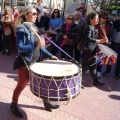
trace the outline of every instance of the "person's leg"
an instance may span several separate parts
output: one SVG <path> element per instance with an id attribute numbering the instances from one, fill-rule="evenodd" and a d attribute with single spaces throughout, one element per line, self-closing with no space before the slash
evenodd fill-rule
<path id="1" fill-rule="evenodd" d="M 52 104 L 52 103 L 47 100 L 43 100 L 44 105 L 45 109 L 46 110 L 50 112 L 52 112 L 52 109 L 56 109 L 59 108 L 59 105 Z"/>
<path id="2" fill-rule="evenodd" d="M 69 57 L 70 55 L 73 59 L 73 46 L 71 46 L 67 45 L 66 50 L 66 52 L 69 56 L 67 56 L 67 59 L 72 59 Z"/>
<path id="3" fill-rule="evenodd" d="M 88 61 L 91 56 L 91 53 L 87 52 L 83 52 L 83 56 L 82 65 L 83 72 L 84 71 L 88 70 Z"/>
<path id="4" fill-rule="evenodd" d="M 116 66 L 115 67 L 115 77 L 116 79 L 119 78 L 120 68 L 120 53 L 118 53 Z"/>
<path id="5" fill-rule="evenodd" d="M 12 113 L 16 116 L 21 118 L 22 117 L 23 117 L 17 106 L 18 100 L 21 93 L 28 83 L 29 79 L 29 73 L 27 68 L 22 66 L 19 68 L 18 69 L 18 82 L 16 87 L 13 93 L 12 102 L 10 108 Z"/>
<path id="6" fill-rule="evenodd" d="M 66 58 L 66 54 L 61 51 L 61 58 Z M 62 51 L 63 49 L 66 53 L 66 46 L 65 44 L 62 48 Z"/>
<path id="7" fill-rule="evenodd" d="M 101 66 L 99 62 L 97 65 L 97 77 L 100 78 L 101 78 L 101 74 L 102 64 Z"/>
<path id="8" fill-rule="evenodd" d="M 13 97 L 12 101 L 13 103 L 17 103 L 18 101 L 19 96 L 24 88 L 25 88 L 29 81 L 29 73 L 27 68 L 22 66 L 19 68 L 18 69 L 18 82 L 16 87 L 13 93 Z"/>
<path id="9" fill-rule="evenodd" d="M 77 48 L 77 46 L 75 46 L 74 51 L 75 55 L 75 59 L 79 64 L 80 62 L 80 52 Z"/>
<path id="10" fill-rule="evenodd" d="M 111 71 L 111 65 L 106 65 L 106 69 L 104 73 L 103 72 L 103 76 L 109 75 Z"/>
<path id="11" fill-rule="evenodd" d="M 6 52 L 6 37 L 3 33 L 3 54 L 7 53 Z"/>
<path id="12" fill-rule="evenodd" d="M 10 55 L 11 51 L 11 43 L 12 39 L 11 41 L 11 35 L 9 35 L 8 37 L 7 35 L 6 44 L 6 48 L 8 51 L 7 50 L 7 55 Z"/>
<path id="13" fill-rule="evenodd" d="M 0 29 L 0 50 L 1 52 L 3 48 L 3 44 L 2 35 L 2 31 Z"/>
<path id="14" fill-rule="evenodd" d="M 93 81 L 93 85 L 98 86 L 98 85 L 101 86 L 105 84 L 98 81 L 97 73 L 96 62 L 96 58 L 94 56 L 92 59 L 88 61 L 90 73 L 92 77 Z"/>

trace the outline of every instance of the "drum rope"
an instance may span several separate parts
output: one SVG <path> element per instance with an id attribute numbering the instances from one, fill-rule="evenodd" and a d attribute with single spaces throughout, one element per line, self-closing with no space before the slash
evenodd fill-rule
<path id="1" fill-rule="evenodd" d="M 68 100 L 66 104 L 67 105 L 69 105 L 72 99 L 71 89 L 69 87 L 67 83 L 66 77 L 64 77 L 65 82 L 66 80 L 67 89 L 67 93 L 64 95 L 66 95 Z"/>

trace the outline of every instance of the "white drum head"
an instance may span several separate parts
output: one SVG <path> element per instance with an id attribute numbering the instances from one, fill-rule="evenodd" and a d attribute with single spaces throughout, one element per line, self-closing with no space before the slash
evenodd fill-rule
<path id="1" fill-rule="evenodd" d="M 34 72 L 35 73 L 46 76 L 60 77 L 65 76 L 70 76 L 78 73 L 79 71 L 79 67 L 78 65 L 71 62 L 60 60 L 46 60 L 36 63 L 34 63 L 34 64 L 30 66 L 30 70 Z"/>

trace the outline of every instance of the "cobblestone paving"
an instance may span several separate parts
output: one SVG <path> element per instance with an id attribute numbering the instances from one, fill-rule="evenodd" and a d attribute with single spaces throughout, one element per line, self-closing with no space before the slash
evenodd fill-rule
<path id="1" fill-rule="evenodd" d="M 106 86 L 97 88 L 92 86 L 92 80 L 90 75 L 87 75 L 83 74 L 83 84 L 85 87 L 85 89 L 81 89 L 79 96 L 72 100 L 70 104 L 66 105 L 67 102 L 59 102 L 56 104 L 60 104 L 60 108 L 52 111 L 53 112 L 48 112 L 44 109 L 42 100 L 31 93 L 29 87 L 29 83 L 23 92 L 22 93 L 19 100 L 19 106 L 21 111 L 24 116 L 25 117 L 21 120 L 120 120 L 120 79 L 117 80 L 113 78 L 113 70 L 111 75 L 106 77 L 101 77 L 103 78 L 101 79 L 105 81 L 105 85 Z M 19 120 L 19 119 L 12 115 L 9 108 L 11 102 L 12 94 L 17 82 L 17 74 L 15 70 L 14 72 L 12 66 L 16 55 L 12 53 L 13 54 L 9 56 L 3 55 L 0 52 L 0 120 Z"/>

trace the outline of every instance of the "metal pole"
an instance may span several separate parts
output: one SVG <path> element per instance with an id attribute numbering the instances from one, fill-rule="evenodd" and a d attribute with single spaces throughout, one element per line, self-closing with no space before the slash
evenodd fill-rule
<path id="1" fill-rule="evenodd" d="M 2 10 L 4 10 L 4 3 L 5 5 L 4 1 L 5 0 L 2 0 Z"/>
<path id="2" fill-rule="evenodd" d="M 51 15 L 52 9 L 52 0 L 50 0 L 50 9 L 49 10 Z"/>
<path id="3" fill-rule="evenodd" d="M 64 4 L 63 11 L 63 18 L 64 20 L 64 16 L 66 4 L 66 0 L 64 0 Z"/>

